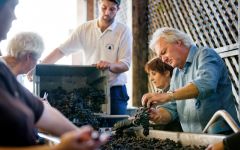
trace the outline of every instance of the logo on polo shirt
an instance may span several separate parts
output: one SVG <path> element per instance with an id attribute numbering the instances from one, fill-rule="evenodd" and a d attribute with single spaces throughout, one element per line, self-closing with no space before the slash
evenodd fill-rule
<path id="1" fill-rule="evenodd" d="M 112 44 L 108 44 L 105 46 L 107 50 L 113 50 L 114 49 L 114 45 Z"/>

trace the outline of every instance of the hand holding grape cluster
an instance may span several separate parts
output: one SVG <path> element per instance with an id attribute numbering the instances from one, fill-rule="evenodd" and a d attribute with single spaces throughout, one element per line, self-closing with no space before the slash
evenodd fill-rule
<path id="1" fill-rule="evenodd" d="M 133 119 L 130 120 L 128 119 L 120 121 L 114 124 L 113 130 L 117 131 L 116 132 L 116 134 L 122 134 L 123 130 L 124 130 L 131 127 L 142 126 L 143 128 L 143 133 L 145 136 L 149 135 L 149 112 L 148 114 L 149 108 L 145 107 L 142 107 L 138 109 L 136 114 Z"/>

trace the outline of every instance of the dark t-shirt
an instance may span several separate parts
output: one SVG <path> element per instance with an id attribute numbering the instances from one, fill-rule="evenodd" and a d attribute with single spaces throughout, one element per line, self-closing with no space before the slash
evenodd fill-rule
<path id="1" fill-rule="evenodd" d="M 240 132 L 236 132 L 238 133 L 235 133 L 231 135 L 224 139 L 224 149 L 227 150 L 239 150 L 240 148 Z"/>
<path id="2" fill-rule="evenodd" d="M 39 98 L 36 97 L 19 83 L 9 69 L 4 63 L 0 62 L 0 146 L 25 146 L 34 145 L 36 140 L 35 124 L 39 119 L 42 114 L 43 110 L 43 105 Z"/>

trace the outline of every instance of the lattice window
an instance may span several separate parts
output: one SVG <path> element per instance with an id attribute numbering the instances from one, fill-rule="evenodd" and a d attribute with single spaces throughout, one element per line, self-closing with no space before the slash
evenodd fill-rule
<path id="1" fill-rule="evenodd" d="M 116 19 L 120 22 L 124 24 L 128 24 L 128 22 L 127 22 L 129 17 L 132 17 L 127 15 L 129 14 L 127 14 L 128 12 L 129 7 L 127 1 L 128 0 L 121 0 L 120 10 L 119 11 L 116 17 Z"/>
<path id="2" fill-rule="evenodd" d="M 209 46 L 215 48 L 217 48 L 237 43 L 238 36 L 237 23 L 238 18 L 237 13 L 237 8 L 238 4 L 237 0 L 233 1 L 213 0 L 214 1 L 204 0 L 176 0 L 172 1 L 168 0 L 149 0 L 149 7 L 148 5 L 149 12 L 148 16 L 149 20 L 149 25 L 148 27 L 150 36 L 157 28 L 166 26 L 171 27 L 177 28 L 184 31 L 190 35 L 199 46 Z"/>

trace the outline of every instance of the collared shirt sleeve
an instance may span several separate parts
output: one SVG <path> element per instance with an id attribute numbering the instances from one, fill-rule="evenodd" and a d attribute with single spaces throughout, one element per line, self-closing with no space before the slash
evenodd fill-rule
<path id="1" fill-rule="evenodd" d="M 42 115 L 44 107 L 41 101 L 38 97 L 35 96 L 18 82 L 15 77 L 7 67 L 2 63 L 0 63 L 1 72 L 0 73 L 0 85 L 1 91 L 7 92 L 7 93 L 12 97 L 4 101 L 10 100 L 11 101 L 20 101 L 20 102 L 31 110 L 34 116 L 34 122 L 36 123 Z"/>
<path id="2" fill-rule="evenodd" d="M 15 146 L 19 146 L 34 145 L 36 140 L 36 136 L 33 129 L 35 128 L 34 121 L 34 115 L 30 109 L 24 104 L 15 97 L 10 94 L 2 85 L 2 80 L 0 80 L 0 95 L 1 99 L 0 104 L 0 112 L 1 116 L 0 119 L 1 123 L 0 126 L 1 138 L 0 145 L 5 146 L 10 146 L 8 145 Z"/>
<path id="3" fill-rule="evenodd" d="M 43 102 L 39 99 L 40 98 L 34 95 L 24 87 L 22 85 L 22 97 L 20 98 L 24 99 L 29 108 L 34 112 L 34 121 L 35 123 L 41 118 L 44 108 Z"/>
<path id="4" fill-rule="evenodd" d="M 68 55 L 78 51 L 82 49 L 82 41 L 84 40 L 83 37 L 86 37 L 85 32 L 83 32 L 84 28 L 84 25 L 81 25 L 77 27 L 66 40 L 65 42 L 64 42 L 58 47 L 60 50 L 64 55 Z"/>
<path id="5" fill-rule="evenodd" d="M 122 35 L 121 41 L 119 47 L 118 56 L 118 60 L 122 62 L 128 66 L 128 68 L 130 67 L 132 56 L 132 41 L 133 43 L 132 35 L 130 29 L 126 27 L 124 32 L 122 32 L 121 37 Z"/>
<path id="6" fill-rule="evenodd" d="M 196 67 L 197 67 L 194 80 L 190 81 L 196 85 L 199 91 L 198 99 L 203 99 L 211 95 L 211 94 L 216 92 L 217 88 L 218 82 L 220 79 L 221 74 L 223 73 L 223 69 L 224 63 L 218 54 L 212 49 L 201 49 L 203 50 L 199 50 L 199 54 L 195 56 L 197 58 L 195 59 Z"/>

